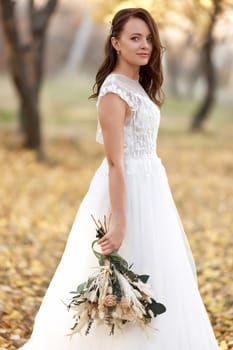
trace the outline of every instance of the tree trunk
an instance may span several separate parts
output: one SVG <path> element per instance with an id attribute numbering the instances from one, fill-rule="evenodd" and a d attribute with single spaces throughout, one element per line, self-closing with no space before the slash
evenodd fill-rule
<path id="1" fill-rule="evenodd" d="M 92 21 L 87 14 L 81 22 L 76 32 L 73 44 L 70 51 L 67 61 L 65 64 L 65 70 L 70 71 L 78 70 L 80 67 L 85 55 L 89 41 L 93 23 L 92 22 Z"/>
<path id="2" fill-rule="evenodd" d="M 211 18 L 206 37 L 206 41 L 203 48 L 204 62 L 204 70 L 206 82 L 206 92 L 203 101 L 196 112 L 192 120 L 190 128 L 191 131 L 201 131 L 203 127 L 204 122 L 207 118 L 210 112 L 214 105 L 216 97 L 216 89 L 217 85 L 215 68 L 213 63 L 212 54 L 214 46 L 213 30 L 219 14 L 221 10 L 221 7 L 218 0 L 214 0 L 214 9 Z"/>
<path id="3" fill-rule="evenodd" d="M 14 6 L 13 0 L 0 0 L 0 4 L 2 12 L 2 17 L 3 25 L 6 41 L 6 46 L 8 54 L 9 64 L 14 84 L 18 93 L 20 102 L 19 115 L 20 129 L 23 133 L 24 139 L 24 147 L 31 148 L 37 150 L 38 158 L 43 158 L 41 131 L 39 107 L 39 95 L 43 73 L 43 63 L 45 36 L 48 25 L 49 19 L 55 8 L 57 0 L 48 0 L 47 4 L 40 10 L 35 9 L 33 0 L 29 0 L 29 6 L 30 30 L 31 30 L 29 43 L 26 46 L 21 44 L 16 25 Z"/>

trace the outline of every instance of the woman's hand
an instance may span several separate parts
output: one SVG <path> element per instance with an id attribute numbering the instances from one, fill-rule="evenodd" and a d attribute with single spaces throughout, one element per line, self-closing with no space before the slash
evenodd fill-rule
<path id="1" fill-rule="evenodd" d="M 100 245 L 102 252 L 103 255 L 107 255 L 114 251 L 117 251 L 120 247 L 122 243 L 125 236 L 125 229 L 124 225 L 115 225 L 109 229 L 108 233 L 103 236 L 97 243 Z"/>

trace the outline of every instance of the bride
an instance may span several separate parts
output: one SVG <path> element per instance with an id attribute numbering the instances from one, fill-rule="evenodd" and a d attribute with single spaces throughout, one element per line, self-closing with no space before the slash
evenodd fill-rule
<path id="1" fill-rule="evenodd" d="M 162 66 L 162 48 L 156 23 L 149 13 L 141 8 L 130 8 L 117 11 L 112 21 L 111 31 L 107 39 L 104 60 L 96 76 L 95 92 L 91 97 L 97 97 L 98 120 L 96 140 L 104 145 L 105 156 L 93 177 L 88 190 L 78 210 L 61 260 L 54 274 L 35 319 L 34 327 L 31 337 L 21 349 L 26 350 L 89 350 L 93 349 L 134 350 L 218 350 L 218 345 L 205 308 L 199 292 L 195 264 L 192 253 L 171 193 L 165 169 L 156 151 L 156 145 L 160 119 L 160 107 L 163 101 L 161 86 L 163 81 Z M 62 302 L 76 286 L 87 278 L 96 262 L 91 250 L 91 243 L 95 237 L 95 229 L 91 216 L 101 219 L 111 213 L 112 217 L 109 231 L 99 242 L 99 248 L 105 256 L 116 250 L 133 265 L 138 274 L 149 274 L 155 298 L 166 305 L 167 311 L 151 322 L 151 328 L 148 332 L 131 324 L 110 337 L 104 325 L 93 326 L 92 330 L 88 336 L 76 334 L 70 339 L 66 335 L 73 324 L 72 314 L 67 311 Z"/>

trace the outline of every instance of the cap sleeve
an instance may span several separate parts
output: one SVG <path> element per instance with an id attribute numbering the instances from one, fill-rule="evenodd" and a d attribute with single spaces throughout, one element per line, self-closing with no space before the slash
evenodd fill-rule
<path id="1" fill-rule="evenodd" d="M 101 87 L 97 100 L 96 106 L 98 107 L 101 97 L 109 93 L 113 93 L 117 95 L 123 100 L 127 103 L 132 112 L 136 111 L 137 107 L 136 98 L 135 100 L 134 95 L 131 90 L 130 92 L 130 87 L 126 86 L 126 84 L 119 79 L 118 79 L 114 76 L 108 76 Z"/>
<path id="2" fill-rule="evenodd" d="M 123 80 L 119 77 L 117 77 L 114 75 L 109 75 L 105 80 L 102 85 L 96 102 L 97 110 L 101 98 L 107 94 L 109 93 L 113 93 L 119 96 L 122 100 L 126 102 L 130 109 L 132 113 L 132 115 L 134 115 L 138 108 L 138 94 L 134 91 L 132 90 L 132 86 L 129 85 Z M 98 119 L 97 123 L 96 140 L 99 143 L 103 144 L 103 137 L 101 127 Z"/>

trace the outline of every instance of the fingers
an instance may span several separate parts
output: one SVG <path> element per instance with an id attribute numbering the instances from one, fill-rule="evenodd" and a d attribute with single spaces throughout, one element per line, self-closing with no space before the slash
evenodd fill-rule
<path id="1" fill-rule="evenodd" d="M 99 246 L 103 249 L 105 249 L 109 247 L 112 247 L 112 245 L 108 243 L 104 244 L 102 244 Z"/>
<path id="2" fill-rule="evenodd" d="M 102 253 L 103 255 L 107 255 L 111 254 L 113 250 L 111 249 L 105 249 L 107 250 L 103 250 Z"/>
<path id="3" fill-rule="evenodd" d="M 108 241 L 108 237 L 107 239 L 105 235 L 104 237 L 101 237 L 103 238 L 99 239 L 97 243 L 100 244 L 105 243 L 103 242 Z"/>
<path id="4" fill-rule="evenodd" d="M 102 237 L 101 239 L 99 239 L 97 243 L 101 245 L 107 243 L 111 243 L 111 241 L 108 236 L 106 236 Z"/>
<path id="5" fill-rule="evenodd" d="M 101 245 L 101 250 L 103 255 L 105 255 L 110 254 L 113 250 L 111 246 L 112 245 L 107 244 L 106 245 L 102 246 L 104 245 Z"/>
<path id="6" fill-rule="evenodd" d="M 100 245 L 102 252 L 103 255 L 107 255 L 114 251 L 115 249 L 116 251 L 116 248 L 114 242 L 111 241 L 110 237 L 107 236 L 109 235 L 105 235 L 105 236 L 100 239 L 99 239 L 97 243 Z"/>
<path id="7" fill-rule="evenodd" d="M 100 244 L 100 245 L 102 252 L 103 255 L 107 255 L 111 253 L 114 249 L 113 248 L 113 244 L 112 246 L 111 242 L 107 241 L 105 242 Z"/>
<path id="8" fill-rule="evenodd" d="M 102 252 L 103 255 L 107 255 L 112 253 L 114 250 L 114 248 L 109 246 L 110 247 L 107 247 L 101 248 Z"/>
<path id="9" fill-rule="evenodd" d="M 110 242 L 106 242 L 106 243 L 100 245 L 101 249 L 109 249 L 107 248 L 112 249 L 114 248 L 112 244 Z"/>

